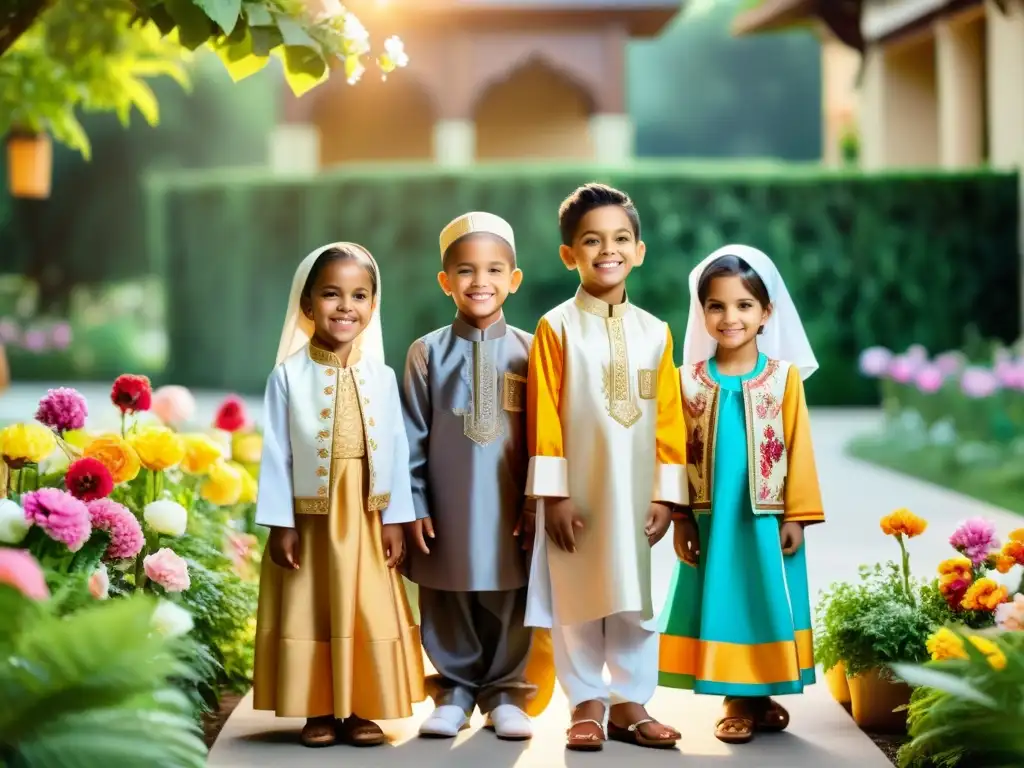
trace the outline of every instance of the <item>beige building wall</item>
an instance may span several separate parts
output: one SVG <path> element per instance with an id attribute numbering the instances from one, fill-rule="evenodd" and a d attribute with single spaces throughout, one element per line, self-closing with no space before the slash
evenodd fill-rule
<path id="1" fill-rule="evenodd" d="M 1007 16 L 1000 12 L 992 0 L 986 2 L 987 32 L 988 110 L 988 151 L 990 163 L 997 168 L 1024 168 L 1024 0 L 1009 0 L 1010 12 Z"/>
<path id="2" fill-rule="evenodd" d="M 859 121 L 859 100 L 857 90 L 857 77 L 860 66 L 860 57 L 858 53 L 838 40 L 824 29 L 819 32 L 821 43 L 823 129 L 823 160 L 826 165 L 834 167 L 843 164 L 841 141 L 846 131 L 856 132 Z"/>

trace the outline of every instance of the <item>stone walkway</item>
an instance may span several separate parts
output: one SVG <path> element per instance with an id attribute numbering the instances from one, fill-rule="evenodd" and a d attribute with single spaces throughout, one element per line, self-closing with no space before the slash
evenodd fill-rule
<path id="1" fill-rule="evenodd" d="M 621 765 L 624 761 L 642 761 L 643 766 L 705 766 L 709 768 L 750 765 L 753 753 L 758 768 L 810 768 L 831 767 L 885 768 L 890 762 L 856 726 L 843 709 L 831 699 L 823 680 L 802 695 L 783 699 L 793 716 L 788 733 L 757 738 L 756 745 L 730 747 L 715 740 L 711 731 L 720 711 L 720 699 L 660 688 L 651 704 L 651 713 L 682 730 L 680 750 L 663 752 L 609 744 L 602 753 L 567 753 L 563 746 L 567 715 L 565 701 L 558 690 L 547 711 L 535 721 L 535 738 L 527 745 L 502 742 L 480 728 L 483 719 L 476 715 L 472 728 L 453 741 L 426 741 L 415 738 L 416 727 L 432 706 L 429 702 L 418 705 L 413 719 L 382 724 L 392 739 L 391 746 L 367 750 L 339 747 L 329 750 L 306 750 L 292 743 L 302 721 L 278 720 L 267 713 L 255 713 L 247 696 L 229 719 L 208 759 L 211 768 L 254 768 L 286 765 L 297 768 L 337 761 L 353 767 L 415 765 L 419 768 L 438 767 L 455 759 L 467 766 L 487 764 L 488 768 Z M 807 531 L 811 591 L 815 594 L 835 580 L 856 579 L 859 564 L 899 558 L 897 544 L 880 533 L 878 518 L 898 507 L 907 507 L 930 522 L 926 533 L 910 542 L 913 571 L 922 577 L 934 572 L 936 565 L 952 553 L 946 540 L 959 520 L 981 515 L 995 522 L 1002 536 L 1024 524 L 1023 518 L 963 496 L 848 458 L 842 448 L 853 435 L 874 428 L 880 416 L 872 411 L 815 410 L 812 415 L 817 461 L 828 521 Z M 45 386 L 22 386 L 0 397 L 0 423 L 30 415 Z M 663 604 L 674 564 L 671 542 L 667 538 L 654 550 L 653 577 L 655 605 Z M 198 394 L 200 423 L 208 423 L 221 394 Z M 81 388 L 97 404 L 106 398 L 107 388 Z M 251 401 L 256 416 L 259 401 Z"/>

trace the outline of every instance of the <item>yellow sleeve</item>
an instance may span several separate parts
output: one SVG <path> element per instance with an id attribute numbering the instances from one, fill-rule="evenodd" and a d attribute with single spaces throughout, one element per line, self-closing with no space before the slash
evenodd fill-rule
<path id="1" fill-rule="evenodd" d="M 784 437 L 787 453 L 788 469 L 785 490 L 785 508 L 783 522 L 799 522 L 807 525 L 825 521 L 812 444 L 809 417 L 803 384 L 797 366 L 791 366 L 788 373 L 782 409 Z"/>
<path id="2" fill-rule="evenodd" d="M 528 496 L 563 498 L 568 497 L 568 478 L 559 408 L 561 391 L 563 360 L 560 336 L 546 319 L 542 318 L 537 327 L 530 350 L 527 386 L 527 439 L 530 457 L 526 492 Z"/>
<path id="3" fill-rule="evenodd" d="M 673 341 L 670 329 L 666 324 L 666 343 L 657 374 L 656 468 L 653 501 L 685 506 L 689 503 L 686 473 L 686 431 L 682 407 L 679 377 L 673 358 Z"/>

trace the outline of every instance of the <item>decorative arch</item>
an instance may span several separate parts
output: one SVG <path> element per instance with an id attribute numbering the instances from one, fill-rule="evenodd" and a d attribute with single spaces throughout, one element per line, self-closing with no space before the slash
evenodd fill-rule
<path id="1" fill-rule="evenodd" d="M 469 113 L 475 114 L 480 104 L 492 89 L 513 80 L 523 72 L 542 68 L 583 95 L 589 112 L 596 111 L 600 99 L 601 83 L 600 72 L 596 72 L 572 57 L 561 55 L 556 46 L 543 46 L 524 51 L 513 57 L 491 58 L 492 66 L 480 69 L 469 96 Z"/>

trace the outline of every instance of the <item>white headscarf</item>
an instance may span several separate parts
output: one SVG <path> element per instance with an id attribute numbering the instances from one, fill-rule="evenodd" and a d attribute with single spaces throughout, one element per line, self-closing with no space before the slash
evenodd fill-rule
<path id="1" fill-rule="evenodd" d="M 760 250 L 744 245 L 728 245 L 713 252 L 692 270 L 689 276 L 690 308 L 683 350 L 684 364 L 689 365 L 714 357 L 717 344 L 706 330 L 704 312 L 698 296 L 698 285 L 701 276 L 709 265 L 721 256 L 732 255 L 742 259 L 755 271 L 765 284 L 773 309 L 761 335 L 757 336 L 758 349 L 771 358 L 787 361 L 797 366 L 802 379 L 806 380 L 817 370 L 818 364 L 797 311 L 779 271 L 769 257 Z"/>
<path id="2" fill-rule="evenodd" d="M 382 284 L 378 265 L 369 252 L 360 245 L 348 242 L 336 242 L 318 248 L 305 257 L 298 267 L 293 278 L 289 301 L 276 359 L 277 365 L 309 343 L 314 332 L 313 322 L 303 312 L 301 306 L 302 290 L 313 266 L 320 255 L 326 251 L 335 248 L 351 250 L 364 255 L 369 259 L 376 277 L 377 288 L 374 309 L 369 323 L 354 341 L 353 352 L 363 359 L 372 358 L 380 362 L 384 361 L 383 341 L 380 318 L 380 310 L 382 298 Z"/>

